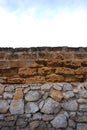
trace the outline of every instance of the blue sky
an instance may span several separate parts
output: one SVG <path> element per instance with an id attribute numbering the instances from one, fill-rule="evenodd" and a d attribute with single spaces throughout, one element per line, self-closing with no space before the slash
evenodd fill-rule
<path id="1" fill-rule="evenodd" d="M 86 37 L 87 31 L 87 0 L 0 0 L 0 46 L 3 47 L 22 47 L 41 46 L 72 46 L 76 47 L 81 46 L 86 46 L 87 44 L 87 35 Z"/>

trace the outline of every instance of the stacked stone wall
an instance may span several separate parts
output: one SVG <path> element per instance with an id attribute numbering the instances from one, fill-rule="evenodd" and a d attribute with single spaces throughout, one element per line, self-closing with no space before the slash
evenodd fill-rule
<path id="1" fill-rule="evenodd" d="M 16 85 L 18 84 L 10 85 L 0 85 L 0 129 L 3 130 L 51 130 L 87 130 L 87 82 L 83 83 L 63 83 L 43 84 L 30 84 Z"/>
<path id="2" fill-rule="evenodd" d="M 56 130 L 87 130 L 87 48 L 73 48 L 63 47 L 53 48 L 46 47 L 42 48 L 19 48 L 15 49 L 11 48 L 0 48 L 0 130 Z"/>

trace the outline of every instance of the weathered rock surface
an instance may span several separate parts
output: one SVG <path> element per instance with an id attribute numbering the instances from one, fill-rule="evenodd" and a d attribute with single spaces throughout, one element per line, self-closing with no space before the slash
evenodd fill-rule
<path id="1" fill-rule="evenodd" d="M 8 101 L 4 100 L 0 100 L 0 113 L 6 113 L 8 111 L 9 105 Z"/>
<path id="2" fill-rule="evenodd" d="M 36 101 L 40 99 L 41 97 L 41 93 L 38 91 L 29 91 L 25 96 L 25 100 L 28 101 Z"/>
<path id="3" fill-rule="evenodd" d="M 68 92 L 64 92 L 63 95 L 64 98 L 67 99 L 74 97 L 74 93 L 71 91 L 66 91 Z"/>
<path id="4" fill-rule="evenodd" d="M 23 99 L 18 99 L 20 100 L 13 100 L 11 101 L 10 110 L 11 114 L 23 114 L 24 112 L 24 103 Z"/>
<path id="5" fill-rule="evenodd" d="M 76 101 L 77 100 L 71 100 L 73 101 L 69 101 L 62 104 L 62 107 L 66 110 L 72 111 L 76 111 L 78 109 L 78 105 Z"/>
<path id="6" fill-rule="evenodd" d="M 50 95 L 53 99 L 57 101 L 61 101 L 63 97 L 63 96 L 61 92 L 61 91 L 53 89 L 53 90 L 50 91 Z"/>
<path id="7" fill-rule="evenodd" d="M 38 103 L 28 102 L 25 107 L 25 112 L 28 113 L 34 113 L 38 111 L 39 109 L 38 105 L 36 104 Z"/>
<path id="8" fill-rule="evenodd" d="M 78 123 L 77 126 L 77 130 L 87 130 L 87 124 L 85 123 Z"/>
<path id="9" fill-rule="evenodd" d="M 87 103 L 85 104 L 81 104 L 79 107 L 79 111 L 83 111 L 83 112 L 87 111 Z"/>
<path id="10" fill-rule="evenodd" d="M 60 114 L 58 115 L 54 118 L 55 119 L 51 121 L 51 124 L 56 128 L 66 128 L 67 126 L 67 121 L 66 116 L 62 115 L 64 114 Z"/>
<path id="11" fill-rule="evenodd" d="M 60 104 L 52 99 L 53 98 L 48 98 L 45 102 L 41 110 L 41 112 L 48 114 L 52 113 L 56 113 L 54 112 L 59 111 L 60 107 Z"/>

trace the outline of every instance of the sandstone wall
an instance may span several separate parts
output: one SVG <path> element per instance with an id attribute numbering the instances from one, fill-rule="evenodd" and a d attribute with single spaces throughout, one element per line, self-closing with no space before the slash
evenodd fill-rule
<path id="1" fill-rule="evenodd" d="M 65 47 L 67 48 L 31 48 L 27 49 L 21 48 L 17 49 L 7 48 L 1 48 L 0 51 L 0 82 L 3 83 L 7 83 L 12 84 L 17 83 L 21 84 L 23 83 L 27 84 L 36 83 L 45 83 L 50 82 L 48 83 L 59 82 L 82 82 L 87 80 L 87 48 L 69 48 Z"/>
<path id="2" fill-rule="evenodd" d="M 87 48 L 75 48 L 61 47 L 55 48 L 44 47 L 40 48 L 21 48 L 17 49 L 9 48 L 0 48 L 0 130 L 56 130 L 87 130 Z"/>

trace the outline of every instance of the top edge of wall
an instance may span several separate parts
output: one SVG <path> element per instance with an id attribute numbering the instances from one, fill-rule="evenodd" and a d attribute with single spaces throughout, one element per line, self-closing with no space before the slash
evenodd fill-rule
<path id="1" fill-rule="evenodd" d="M 18 48 L 4 47 L 0 47 L 0 51 L 7 51 L 16 52 L 20 52 L 27 51 L 25 52 L 29 51 L 33 52 L 42 51 L 66 51 L 64 52 L 68 51 L 67 52 L 73 51 L 78 52 L 87 52 L 87 47 L 36 47 L 22 48 L 23 47 Z"/>

